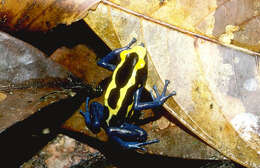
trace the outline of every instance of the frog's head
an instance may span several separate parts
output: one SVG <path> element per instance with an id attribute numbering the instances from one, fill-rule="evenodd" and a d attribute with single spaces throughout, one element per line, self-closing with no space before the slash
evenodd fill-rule
<path id="1" fill-rule="evenodd" d="M 146 48 L 145 48 L 143 43 L 140 43 L 142 44 L 133 47 L 127 50 L 122 51 L 120 54 L 121 60 L 124 62 L 126 58 L 127 57 L 132 56 L 134 55 L 137 59 L 138 57 L 139 62 L 141 63 L 145 63 L 146 61 L 146 55 L 147 53 Z"/>

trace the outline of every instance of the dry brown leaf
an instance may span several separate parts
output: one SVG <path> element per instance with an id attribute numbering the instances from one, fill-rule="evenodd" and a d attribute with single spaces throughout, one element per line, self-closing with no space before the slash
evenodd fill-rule
<path id="1" fill-rule="evenodd" d="M 259 61 L 257 56 L 252 56 L 242 52 L 213 43 L 198 36 L 191 36 L 182 33 L 171 27 L 153 22 L 148 18 L 124 9 L 107 1 L 102 2 L 95 11 L 89 13 L 85 20 L 89 25 L 103 40 L 107 45 L 113 49 L 125 45 L 134 37 L 138 38 L 138 43 L 144 42 L 149 54 L 149 74 L 146 88 L 150 91 L 152 84 L 157 84 L 162 88 L 164 79 L 171 79 L 169 90 L 176 90 L 177 96 L 167 102 L 165 107 L 181 122 L 194 133 L 226 156 L 243 165 L 256 168 L 260 166 L 260 118 L 259 93 L 260 89 L 259 84 Z M 132 1 L 117 1 L 122 6 L 126 5 L 129 8 L 149 15 L 149 11 L 155 10 L 149 6 L 150 4 L 143 1 L 142 7 L 138 8 L 138 2 L 134 6 Z M 228 33 L 237 29 L 231 27 Z M 176 1 L 164 1 L 170 4 Z M 160 2 L 151 1 L 156 4 Z M 163 16 L 158 13 L 158 17 Z"/>
<path id="2" fill-rule="evenodd" d="M 25 29 L 32 31 L 46 31 L 51 29 L 59 24 L 70 24 L 74 22 L 83 18 L 87 14 L 88 10 L 94 7 L 100 0 L 61 0 L 63 1 L 55 0 L 22 0 L 24 1 L 16 0 L 3 0 L 0 4 L 0 29 L 14 30 L 18 30 Z"/>
<path id="3" fill-rule="evenodd" d="M 128 9 L 151 18 L 157 21 L 175 26 L 199 34 L 215 39 L 219 39 L 221 43 L 233 44 L 253 51 L 260 52 L 260 38 L 259 34 L 260 26 L 259 20 L 260 6 L 259 0 L 253 0 L 249 1 L 245 0 L 208 0 L 204 1 L 198 0 L 149 0 L 104 0 L 105 4 L 111 2 L 121 6 L 120 7 Z M 227 33 L 227 26 L 236 26 L 237 28 L 232 34 L 227 41 L 222 41 L 221 36 Z"/>
<path id="4" fill-rule="evenodd" d="M 41 52 L 32 46 L 12 37 L 6 33 L 0 32 L 0 103 L 0 132 L 3 132 L 7 128 L 19 121 L 23 120 L 47 105 L 57 101 L 68 97 L 70 93 L 60 92 L 60 94 L 54 94 L 49 96 L 45 96 L 56 91 L 61 90 L 62 85 L 67 81 L 68 72 L 60 66 L 49 59 Z"/>

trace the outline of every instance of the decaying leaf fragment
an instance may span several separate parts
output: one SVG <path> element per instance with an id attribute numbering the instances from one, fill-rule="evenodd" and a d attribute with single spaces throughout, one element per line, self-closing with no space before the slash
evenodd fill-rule
<path id="1" fill-rule="evenodd" d="M 2 101 L 6 99 L 7 95 L 3 93 L 0 93 L 0 101 Z"/>
<path id="2" fill-rule="evenodd" d="M 168 78 L 171 82 L 168 91 L 175 90 L 178 94 L 168 101 L 165 106 L 171 113 L 175 117 L 190 130 L 210 145 L 229 158 L 239 163 L 248 167 L 257 168 L 260 166 L 260 109 L 259 103 L 260 99 L 259 94 L 260 89 L 259 76 L 259 60 L 257 56 L 253 56 L 236 50 L 219 45 L 199 36 L 191 36 L 184 34 L 169 26 L 162 25 L 157 22 L 153 22 L 145 17 L 137 15 L 122 9 L 116 5 L 105 3 L 99 5 L 97 9 L 88 15 L 85 20 L 94 31 L 105 41 L 107 45 L 113 49 L 125 45 L 134 37 L 145 44 L 149 57 L 149 71 L 148 82 L 146 87 L 149 91 L 153 84 L 157 84 L 162 90 L 164 80 Z M 115 3 L 122 5 L 133 7 L 133 2 L 120 1 Z M 143 10 L 137 6 L 128 9 L 140 12 Z M 175 1 L 164 1 L 171 3 L 177 2 Z M 149 3 L 146 7 L 144 11 L 149 8 Z M 159 11 L 157 16 L 160 16 Z M 161 8 L 166 7 L 162 5 Z"/>
<path id="3" fill-rule="evenodd" d="M 68 83 L 68 72 L 60 66 L 49 59 L 41 52 L 28 44 L 16 39 L 5 33 L 0 32 L 0 103 L 0 132 L 4 131 L 7 128 L 17 122 L 23 120 L 31 115 L 41 108 L 46 106 L 51 103 L 70 96 L 69 92 L 62 92 L 62 88 Z M 49 94 L 55 91 L 61 91 L 59 94 Z"/>

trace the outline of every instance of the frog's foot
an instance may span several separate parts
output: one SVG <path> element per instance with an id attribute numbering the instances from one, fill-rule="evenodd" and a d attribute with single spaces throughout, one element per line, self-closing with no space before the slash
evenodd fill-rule
<path id="1" fill-rule="evenodd" d="M 150 91 L 151 96 L 153 100 L 154 101 L 148 102 L 140 102 L 141 93 L 143 88 L 144 87 L 139 88 L 136 92 L 134 98 L 134 109 L 138 111 L 146 109 L 158 107 L 162 105 L 168 98 L 174 95 L 176 95 L 176 92 L 174 91 L 172 92 L 168 95 L 166 95 L 167 87 L 170 81 L 166 79 L 163 91 L 161 95 L 160 95 L 156 86 L 155 84 L 153 87 L 153 89 L 156 94 L 156 98 L 153 94 L 153 91 Z"/>
<path id="2" fill-rule="evenodd" d="M 156 98 L 154 97 L 153 92 L 151 89 L 150 94 L 153 100 L 153 102 L 159 106 L 160 106 L 170 97 L 176 95 L 176 93 L 177 92 L 173 91 L 168 95 L 166 95 L 167 88 L 170 82 L 169 80 L 165 80 L 165 83 L 163 91 L 161 95 L 160 95 L 156 86 L 155 84 L 153 87 L 153 89 L 156 95 Z"/>
<path id="3" fill-rule="evenodd" d="M 117 143 L 122 147 L 125 149 L 133 149 L 133 150 L 137 149 L 144 150 L 145 152 L 145 148 L 143 146 L 159 142 L 157 139 L 149 141 L 146 141 L 147 137 L 147 135 L 146 131 L 139 127 L 135 125 L 126 123 L 124 123 L 120 126 L 118 127 L 109 127 L 107 131 L 108 134 L 111 139 Z"/>
<path id="4" fill-rule="evenodd" d="M 103 110 L 104 112 L 104 107 L 99 103 L 95 102 L 91 103 L 90 107 L 90 111 L 88 107 L 89 101 L 90 98 L 88 96 L 86 99 L 86 110 L 84 113 L 81 109 L 80 112 L 83 116 L 85 120 L 85 122 L 87 126 L 93 133 L 97 133 L 100 132 L 100 127 L 101 127 L 104 120 L 104 115 Z"/>
<path id="5" fill-rule="evenodd" d="M 137 149 L 139 150 L 146 151 L 146 147 L 145 149 L 143 146 L 155 143 L 158 143 L 159 141 L 158 139 L 150 140 L 152 141 L 140 142 L 130 142 L 124 141 L 118 137 L 113 137 L 111 138 L 119 144 L 119 145 L 125 149 L 132 150 L 137 150 Z"/>

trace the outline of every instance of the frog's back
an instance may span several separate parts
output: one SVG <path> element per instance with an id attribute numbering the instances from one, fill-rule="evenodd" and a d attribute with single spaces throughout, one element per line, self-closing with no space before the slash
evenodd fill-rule
<path id="1" fill-rule="evenodd" d="M 109 117 L 108 115 L 107 123 L 116 125 L 121 123 L 128 115 L 132 115 L 129 113 L 132 109 L 133 103 L 133 98 L 136 90 L 143 85 L 146 79 L 147 69 L 146 60 L 145 56 L 139 54 L 145 54 L 142 52 L 138 52 L 140 49 L 144 51 L 144 48 L 140 46 L 136 46 L 129 50 L 123 51 L 120 55 L 121 60 L 120 61 L 113 73 L 111 81 L 108 86 L 105 94 L 105 98 L 104 105 L 108 108 L 109 112 Z"/>

